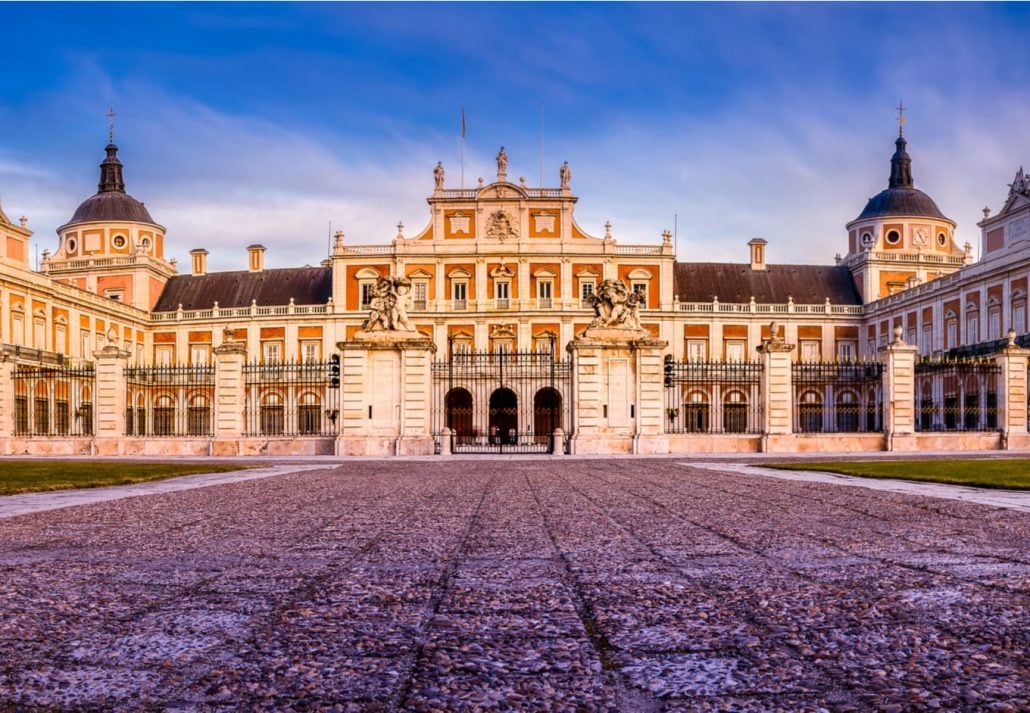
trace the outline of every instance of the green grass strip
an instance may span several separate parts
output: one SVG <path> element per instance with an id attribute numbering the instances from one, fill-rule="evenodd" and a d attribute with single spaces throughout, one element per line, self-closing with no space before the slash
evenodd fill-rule
<path id="1" fill-rule="evenodd" d="M 951 484 L 977 487 L 1022 490 L 1030 490 L 1030 459 L 968 459 L 964 460 L 895 460 L 852 462 L 816 462 L 765 464 L 755 464 L 765 467 L 787 470 L 830 472 L 859 477 L 897 479 Z"/>
<path id="2" fill-rule="evenodd" d="M 139 483 L 192 474 L 230 472 L 249 468 L 252 466 L 232 464 L 178 463 L 119 461 L 44 461 L 0 460 L 0 495 L 99 487 Z"/>

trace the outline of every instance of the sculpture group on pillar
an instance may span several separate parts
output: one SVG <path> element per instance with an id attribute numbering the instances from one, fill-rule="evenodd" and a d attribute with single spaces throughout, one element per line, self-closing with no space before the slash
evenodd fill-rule
<path id="1" fill-rule="evenodd" d="M 411 282 L 408 278 L 402 277 L 385 276 L 378 278 L 373 288 L 370 305 L 370 313 L 363 325 L 364 331 L 416 331 L 410 323 L 406 312 L 408 295 L 411 289 Z"/>
<path id="2" fill-rule="evenodd" d="M 594 309 L 595 317 L 589 328 L 615 328 L 641 330 L 642 328 L 639 317 L 639 310 L 643 300 L 642 296 L 638 293 L 630 290 L 622 280 L 612 279 L 605 279 L 599 286 L 595 294 L 591 295 L 588 299 Z"/>

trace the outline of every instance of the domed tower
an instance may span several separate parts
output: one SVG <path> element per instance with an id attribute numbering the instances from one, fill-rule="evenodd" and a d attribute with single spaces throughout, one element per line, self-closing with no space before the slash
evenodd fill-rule
<path id="1" fill-rule="evenodd" d="M 106 157 L 100 165 L 100 179 L 97 193 L 81 203 L 68 223 L 58 228 L 59 246 L 53 255 L 44 253 L 41 270 L 57 280 L 145 310 L 151 309 L 160 295 L 165 283 L 177 271 L 163 256 L 165 228 L 154 221 L 143 203 L 126 193 L 122 164 L 117 156 L 118 148 L 112 141 L 106 146 Z"/>
<path id="2" fill-rule="evenodd" d="M 954 243 L 955 222 L 944 215 L 930 196 L 915 187 L 912 174 L 912 161 L 908 153 L 903 128 L 899 128 L 899 135 L 895 142 L 896 149 L 890 161 L 891 170 L 887 188 L 870 199 L 858 217 L 848 223 L 849 252 L 845 261 L 851 270 L 864 302 L 870 302 L 957 270 L 966 263 L 967 254 Z"/>

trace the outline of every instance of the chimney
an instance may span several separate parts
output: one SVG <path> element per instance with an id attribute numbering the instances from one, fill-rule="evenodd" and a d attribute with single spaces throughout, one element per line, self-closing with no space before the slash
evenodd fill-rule
<path id="1" fill-rule="evenodd" d="M 750 248 L 750 266 L 752 270 L 759 271 L 763 271 L 766 269 L 765 254 L 765 246 L 768 244 L 767 241 L 761 238 L 754 238 L 747 243 Z"/>
<path id="2" fill-rule="evenodd" d="M 263 245 L 255 244 L 247 247 L 249 258 L 249 272 L 261 272 L 264 268 L 264 253 L 266 248 Z"/>
<path id="3" fill-rule="evenodd" d="M 205 275 L 206 273 L 206 262 L 208 251 L 200 248 L 189 251 L 192 259 L 192 275 L 196 276 Z"/>

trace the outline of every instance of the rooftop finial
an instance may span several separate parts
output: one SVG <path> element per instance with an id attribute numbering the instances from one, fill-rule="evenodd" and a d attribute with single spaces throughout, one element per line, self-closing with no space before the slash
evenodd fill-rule
<path id="1" fill-rule="evenodd" d="M 904 115 L 905 111 L 905 108 L 901 99 L 899 99 L 899 104 L 896 108 L 898 112 L 899 136 L 903 136 L 903 126 L 907 119 Z"/>
<path id="2" fill-rule="evenodd" d="M 117 115 L 114 109 L 112 105 L 106 115 L 109 121 L 109 143 L 114 144 L 114 119 Z"/>

